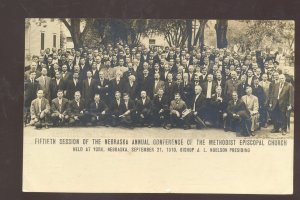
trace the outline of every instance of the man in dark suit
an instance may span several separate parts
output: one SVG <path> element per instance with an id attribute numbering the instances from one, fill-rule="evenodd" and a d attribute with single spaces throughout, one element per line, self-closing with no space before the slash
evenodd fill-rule
<path id="1" fill-rule="evenodd" d="M 118 71 L 116 73 L 116 77 L 110 81 L 109 90 L 110 95 L 109 93 L 109 95 L 111 100 L 114 99 L 115 95 L 115 92 L 118 91 L 121 93 L 124 91 L 124 81 L 122 77 L 120 76 L 122 76 L 122 72 Z"/>
<path id="2" fill-rule="evenodd" d="M 64 91 L 65 94 L 65 83 L 63 79 L 62 81 L 61 74 L 60 72 L 56 72 L 55 74 L 55 78 L 51 79 L 50 84 L 50 98 L 51 100 L 55 98 L 57 95 L 58 90 L 60 90 Z"/>
<path id="3" fill-rule="evenodd" d="M 57 98 L 55 98 L 52 100 L 51 107 L 52 115 L 51 113 L 51 118 L 54 126 L 62 125 L 66 123 L 69 118 L 68 113 L 68 99 L 64 98 L 63 97 L 63 92 L 62 90 L 58 90 L 57 94 Z"/>
<path id="4" fill-rule="evenodd" d="M 208 115 L 211 114 L 206 111 L 208 111 L 207 106 L 208 105 L 206 100 L 205 95 L 202 91 L 203 91 L 200 85 L 198 85 L 194 87 L 195 93 L 192 100 L 192 104 L 190 108 L 192 112 L 190 114 L 191 118 L 192 116 L 193 121 L 195 121 L 197 128 L 201 128 L 206 126 L 203 120 L 206 119 L 208 119 Z"/>
<path id="5" fill-rule="evenodd" d="M 138 98 L 137 93 L 138 88 L 136 78 L 134 75 L 130 75 L 127 82 L 125 82 L 124 88 L 124 92 L 128 94 L 131 100 L 135 101 Z"/>
<path id="6" fill-rule="evenodd" d="M 72 73 L 70 72 L 68 72 L 67 67 L 68 66 L 64 64 L 63 66 L 62 64 L 62 72 L 61 73 L 62 79 L 65 83 L 66 82 L 72 78 Z"/>
<path id="7" fill-rule="evenodd" d="M 167 123 L 168 124 L 169 122 L 169 114 L 170 112 L 168 104 L 168 100 L 166 96 L 164 94 L 164 90 L 163 88 L 159 88 L 156 95 L 153 100 L 153 123 L 155 126 L 159 126 L 163 125 L 163 127 L 168 129 Z"/>
<path id="8" fill-rule="evenodd" d="M 76 125 L 85 124 L 88 122 L 88 112 L 85 106 L 86 106 L 86 102 L 85 104 L 84 99 L 81 99 L 81 95 L 79 91 L 76 91 L 74 95 L 74 99 L 70 101 L 69 106 L 68 113 L 70 117 L 69 124 L 72 126 Z"/>
<path id="9" fill-rule="evenodd" d="M 172 101 L 174 97 L 174 93 L 175 83 L 173 80 L 173 74 L 169 73 L 167 77 L 167 80 L 165 82 L 165 94 L 168 100 L 168 104 Z"/>
<path id="10" fill-rule="evenodd" d="M 73 100 L 74 99 L 74 95 L 76 91 L 78 91 L 82 92 L 82 82 L 78 79 L 79 75 L 76 71 L 75 73 L 74 71 L 73 78 L 67 81 L 66 84 L 66 98 L 70 100 Z"/>
<path id="11" fill-rule="evenodd" d="M 210 116 L 213 116 L 212 121 L 214 122 L 214 126 L 217 128 L 223 128 L 224 126 L 223 114 L 226 110 L 227 105 L 224 99 L 222 91 L 222 87 L 221 86 L 217 86 L 215 92 L 216 90 L 215 94 L 212 95 L 211 103 L 212 105 L 212 111 L 211 109 L 212 115 Z"/>
<path id="12" fill-rule="evenodd" d="M 108 114 L 109 109 L 106 103 L 100 99 L 100 95 L 99 94 L 95 94 L 94 98 L 94 102 L 91 103 L 89 108 L 90 122 L 93 124 L 91 125 L 95 125 L 99 123 L 104 125 L 107 126 L 108 126 L 109 120 Z"/>
<path id="13" fill-rule="evenodd" d="M 231 74 L 231 79 L 227 80 L 225 84 L 224 94 L 225 100 L 225 101 L 229 102 L 230 99 L 231 101 L 232 96 L 232 92 L 235 91 L 237 91 L 238 84 L 240 83 L 238 79 L 237 81 L 237 73 L 234 71 L 232 71 Z"/>
<path id="14" fill-rule="evenodd" d="M 153 81 L 149 75 L 149 71 L 148 69 L 144 69 L 143 71 L 143 75 L 139 80 L 138 87 L 139 85 L 139 92 L 143 91 L 147 91 L 146 92 L 150 98 L 153 96 Z"/>
<path id="15" fill-rule="evenodd" d="M 44 97 L 43 90 L 38 90 L 37 93 L 37 98 L 32 101 L 31 103 L 30 110 L 31 118 L 30 125 L 32 125 L 36 127 L 38 129 L 42 128 L 43 125 L 45 125 L 45 128 L 48 128 L 49 117 L 50 113 L 50 108 L 49 101 L 45 98 Z"/>
<path id="16" fill-rule="evenodd" d="M 269 104 L 272 114 L 274 122 L 274 127 L 272 131 L 272 133 L 276 133 L 277 132 L 281 129 L 283 135 L 287 134 L 287 128 L 289 125 L 289 114 L 291 111 L 294 105 L 294 91 L 293 86 L 289 83 L 285 82 L 285 77 L 282 73 L 280 76 L 279 74 L 279 83 L 275 84 L 273 89 L 273 93 L 270 96 L 270 104 Z"/>
<path id="17" fill-rule="evenodd" d="M 246 89 L 248 85 L 246 82 L 247 78 L 247 77 L 244 73 L 242 76 L 241 74 L 241 79 L 239 85 L 238 83 L 237 90 L 238 96 L 242 97 L 242 96 L 246 95 Z"/>
<path id="18" fill-rule="evenodd" d="M 122 118 L 120 119 L 120 123 L 126 127 L 131 128 L 132 128 L 133 123 L 136 121 L 136 111 L 135 102 L 132 100 L 130 98 L 128 94 L 129 93 L 124 93 L 123 96 L 123 100 L 121 103 L 120 113 L 123 113 L 118 117 Z"/>
<path id="19" fill-rule="evenodd" d="M 91 68 L 92 78 L 93 79 L 97 81 L 98 81 L 99 77 L 99 71 L 97 69 L 97 63 L 95 62 L 94 61 Z"/>
<path id="20" fill-rule="evenodd" d="M 234 132 L 239 132 L 243 135 L 246 136 L 250 136 L 251 132 L 251 118 L 250 113 L 247 108 L 245 103 L 242 100 L 238 99 L 238 95 L 236 91 L 232 91 L 232 98 L 229 102 L 227 108 L 227 112 L 223 114 L 225 121 L 224 129 L 226 133 L 229 129 L 230 130 Z"/>
<path id="21" fill-rule="evenodd" d="M 102 71 L 100 71 L 98 75 L 97 88 L 96 93 L 100 94 L 101 99 L 107 104 L 109 103 L 109 84 L 110 86 L 109 80 L 104 78 L 104 72 Z"/>
<path id="22" fill-rule="evenodd" d="M 121 104 L 123 103 L 121 97 L 121 93 L 118 91 L 116 91 L 115 94 L 115 98 L 112 100 L 111 101 L 110 107 L 111 123 L 112 126 L 116 126 L 120 124 L 121 118 L 120 116 L 123 114 L 122 106 Z"/>
<path id="23" fill-rule="evenodd" d="M 151 128 L 152 126 L 152 111 L 153 107 L 152 103 L 150 99 L 147 95 L 146 91 L 142 90 L 141 93 L 141 98 L 137 101 L 136 105 L 137 115 L 137 119 L 139 123 L 143 126 L 146 124 L 148 124 L 148 127 Z"/>
<path id="24" fill-rule="evenodd" d="M 83 100 L 84 98 L 86 105 L 84 106 L 88 107 L 91 103 L 93 100 L 94 96 L 96 92 L 97 84 L 95 80 L 93 78 L 92 80 L 92 75 L 91 71 L 87 71 L 86 74 L 87 78 L 83 81 L 82 86 L 82 92 Z"/>
<path id="25" fill-rule="evenodd" d="M 24 92 L 25 92 L 24 96 L 25 102 L 25 107 L 28 108 L 30 107 L 31 103 L 36 97 L 37 92 L 39 88 L 39 85 L 37 80 L 35 80 L 36 74 L 36 72 L 32 71 L 31 70 L 30 77 L 30 78 L 24 82 Z"/>

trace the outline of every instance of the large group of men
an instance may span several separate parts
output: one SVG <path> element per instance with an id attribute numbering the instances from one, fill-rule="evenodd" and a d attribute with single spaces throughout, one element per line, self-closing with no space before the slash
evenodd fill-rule
<path id="1" fill-rule="evenodd" d="M 94 49 L 85 47 L 68 51 L 64 49 L 49 48 L 40 51 L 40 55 L 32 57 L 31 65 L 25 67 L 25 86 L 24 121 L 25 125 L 34 125 L 38 128 L 52 124 L 54 126 L 74 126 L 87 125 L 122 126 L 130 128 L 145 126 L 149 127 L 160 126 L 169 129 L 173 127 L 181 127 L 189 130 L 193 124 L 199 129 L 206 127 L 214 127 L 221 128 L 227 131 L 236 131 L 246 136 L 255 135 L 255 131 L 273 125 L 272 133 L 280 132 L 284 135 L 288 132 L 290 115 L 293 109 L 294 101 L 294 77 L 288 74 L 288 69 L 279 67 L 278 52 L 266 51 L 252 51 L 248 49 L 242 53 L 227 49 L 222 49 L 206 46 L 202 48 L 194 45 L 190 50 L 186 47 L 164 47 L 154 46 L 147 48 L 142 45 L 130 48 L 120 42 L 114 46 L 110 44 Z"/>

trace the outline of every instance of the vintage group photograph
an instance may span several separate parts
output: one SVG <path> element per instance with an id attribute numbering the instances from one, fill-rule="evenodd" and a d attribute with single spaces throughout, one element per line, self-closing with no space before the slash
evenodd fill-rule
<path id="1" fill-rule="evenodd" d="M 206 136 L 211 135 L 220 138 L 250 137 L 259 138 L 294 138 L 294 76 L 295 26 L 294 21 L 280 20 L 172 19 L 120 19 L 98 18 L 25 18 L 24 102 L 24 134 L 60 133 L 63 135 L 84 134 L 87 129 L 99 133 L 112 134 L 136 132 L 149 135 L 173 134 L 177 136 L 188 133 Z"/>

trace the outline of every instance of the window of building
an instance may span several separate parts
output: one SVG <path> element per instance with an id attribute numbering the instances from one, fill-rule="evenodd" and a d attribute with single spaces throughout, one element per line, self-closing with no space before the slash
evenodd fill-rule
<path id="1" fill-rule="evenodd" d="M 53 37 L 53 47 L 56 47 L 56 34 L 54 34 Z"/>
<path id="2" fill-rule="evenodd" d="M 155 45 L 155 41 L 156 43 L 155 39 L 149 39 L 149 45 Z"/>
<path id="3" fill-rule="evenodd" d="M 44 45 L 45 33 L 42 32 L 41 35 L 41 49 L 44 50 Z"/>

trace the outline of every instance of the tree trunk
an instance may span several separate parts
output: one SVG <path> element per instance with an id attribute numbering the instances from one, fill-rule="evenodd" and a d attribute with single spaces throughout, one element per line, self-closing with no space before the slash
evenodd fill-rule
<path id="1" fill-rule="evenodd" d="M 203 48 L 204 40 L 204 32 L 206 24 L 208 20 L 199 20 L 200 23 L 199 28 L 196 35 L 194 39 L 194 41 L 193 45 L 197 45 L 198 41 L 200 42 L 200 46 L 201 48 L 201 44 Z"/>
<path id="2" fill-rule="evenodd" d="M 188 43 L 187 47 L 188 45 L 188 50 L 191 51 L 192 47 L 192 19 L 187 19 L 189 20 L 186 20 L 187 35 L 188 39 Z"/>
<path id="3" fill-rule="evenodd" d="M 216 33 L 217 39 L 217 48 L 227 48 L 228 43 L 227 41 L 227 37 L 226 39 L 227 34 L 228 20 L 217 20 L 215 26 Z"/>

